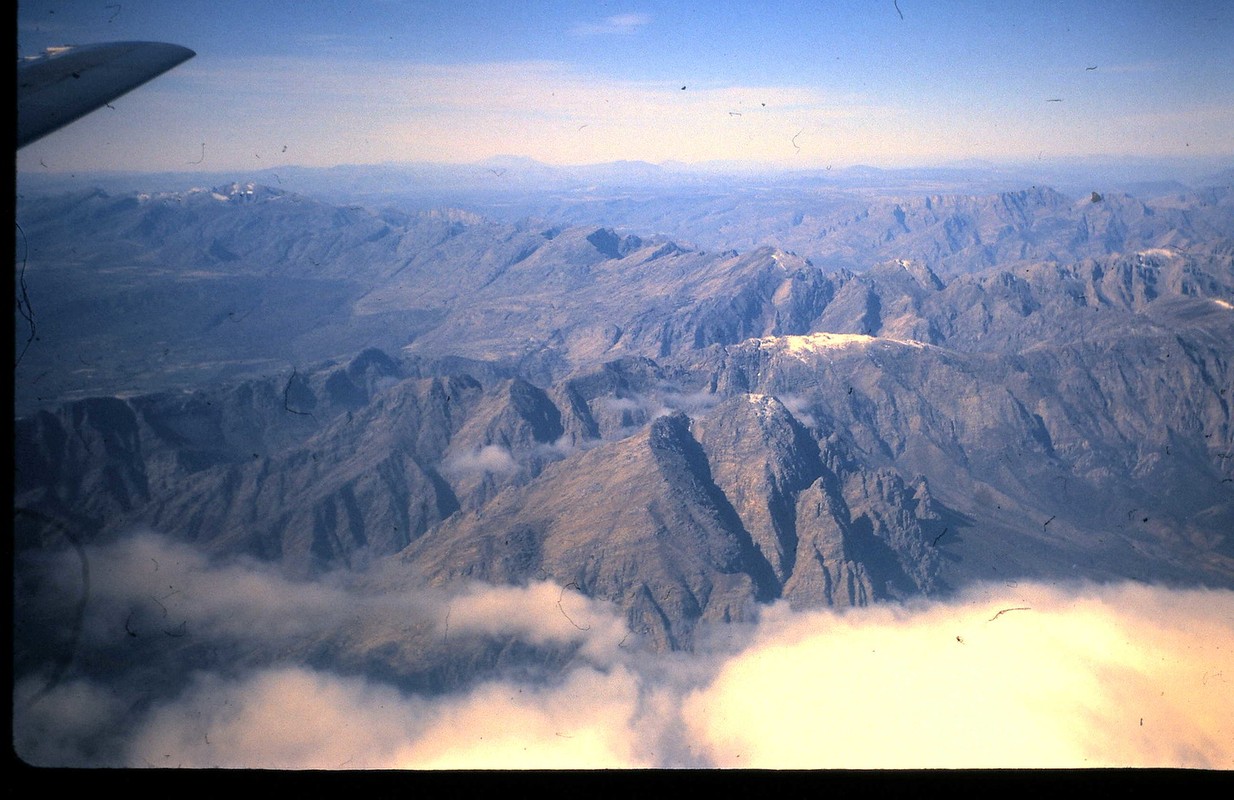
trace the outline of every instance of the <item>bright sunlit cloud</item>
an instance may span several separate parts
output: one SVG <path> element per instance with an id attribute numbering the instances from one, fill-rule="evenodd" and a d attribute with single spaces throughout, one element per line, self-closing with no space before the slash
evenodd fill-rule
<path id="1" fill-rule="evenodd" d="M 114 677 L 47 682 L 45 675 L 18 675 L 13 733 L 20 756 L 40 765 L 219 766 L 329 769 L 738 766 L 776 768 L 1064 767 L 1116 766 L 1234 769 L 1234 591 L 1168 590 L 1135 584 L 1052 586 L 1014 582 L 977 587 L 953 601 L 810 613 L 771 605 L 756 624 L 711 630 L 693 654 L 650 653 L 626 630 L 618 609 L 547 581 L 520 588 L 474 584 L 449 592 L 388 584 L 385 590 L 346 588 L 335 580 L 292 582 L 255 563 L 212 564 L 189 548 L 146 534 L 87 551 L 97 582 L 82 639 L 83 657 L 133 640 L 126 630 L 164 642 L 183 625 L 197 648 L 232 647 L 251 666 L 227 669 L 175 662 L 180 689 L 146 706 L 134 701 L 149 688 L 125 677 L 142 664 L 117 662 Z M 465 684 L 450 694 L 429 697 L 395 687 L 386 674 L 357 672 L 354 665 L 382 653 L 396 666 L 431 642 L 453 642 L 486 635 L 513 635 L 528 643 L 579 643 L 579 656 L 550 681 L 511 674 Z M 309 667 L 278 656 L 307 640 L 348 668 Z M 72 599 L 76 557 L 66 553 L 47 592 Z"/>
<path id="2" fill-rule="evenodd" d="M 710 743 L 713 762 L 723 766 L 856 768 L 1158 766 L 1234 768 L 1234 681 L 1229 679 L 1234 638 L 1230 592 L 1173 592 L 1138 586 L 1062 589 L 1023 584 L 1015 590 L 970 595 L 967 603 L 922 606 L 912 610 L 878 608 L 857 615 L 793 614 L 778 609 L 763 620 L 756 644 L 723 665 L 715 682 L 687 698 L 683 712 L 697 738 Z"/>

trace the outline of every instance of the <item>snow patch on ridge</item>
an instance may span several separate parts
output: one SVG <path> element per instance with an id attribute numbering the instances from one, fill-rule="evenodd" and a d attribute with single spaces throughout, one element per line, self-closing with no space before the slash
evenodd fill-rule
<path id="1" fill-rule="evenodd" d="M 875 343 L 890 343 L 922 349 L 928 345 L 914 340 L 904 340 L 885 337 L 877 337 L 861 334 L 817 332 L 805 335 L 770 336 L 752 340 L 758 349 L 772 349 L 779 350 L 803 360 L 807 357 L 828 350 L 865 346 Z"/>
<path id="2" fill-rule="evenodd" d="M 758 393 L 751 393 L 746 395 L 747 400 L 751 405 L 755 406 L 755 413 L 760 421 L 766 422 L 770 416 L 774 414 L 777 407 L 783 406 L 777 397 Z"/>

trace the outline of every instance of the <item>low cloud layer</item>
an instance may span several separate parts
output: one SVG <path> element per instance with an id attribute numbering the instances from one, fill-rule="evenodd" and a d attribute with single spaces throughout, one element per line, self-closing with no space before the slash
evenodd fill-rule
<path id="1" fill-rule="evenodd" d="M 1234 769 L 1234 592 L 1166 589 L 1133 584 L 1107 586 L 1010 583 L 976 587 L 954 601 L 817 613 L 768 606 L 756 624 L 715 629 L 693 654 L 650 652 L 626 630 L 618 609 L 548 582 L 523 587 L 455 586 L 449 590 L 409 589 L 392 572 L 361 586 L 340 575 L 311 583 L 290 581 L 255 562 L 214 563 L 190 548 L 147 533 L 86 551 L 91 569 L 90 599 L 71 668 L 58 674 L 20 662 L 14 693 L 14 735 L 19 755 L 40 765 L 197 766 L 300 768 L 816 767 L 834 768 L 1167 766 Z M 519 673 L 479 676 L 444 694 L 409 690 L 398 682 L 425 649 L 487 638 L 513 637 L 529 646 L 574 648 L 560 670 L 549 677 Z M 72 552 L 18 566 L 61 578 L 18 600 L 18 617 L 45 613 L 32 605 L 54 595 L 70 606 L 79 569 Z M 143 666 L 123 659 L 124 647 L 177 647 L 159 669 L 175 668 L 171 685 L 153 696 L 132 678 Z M 216 664 L 203 656 L 214 649 L 230 655 Z"/>
<path id="2" fill-rule="evenodd" d="M 598 398 L 595 405 L 598 412 L 620 418 L 623 414 L 628 421 L 619 431 L 624 435 L 640 430 L 646 422 L 681 411 L 692 417 L 705 417 L 719 401 L 719 397 L 714 393 L 702 391 L 684 393 L 664 386 L 660 391 L 653 393 L 638 393 L 620 397 L 612 396 Z"/>
<path id="3" fill-rule="evenodd" d="M 490 444 L 477 448 L 471 452 L 455 454 L 447 458 L 442 465 L 443 472 L 453 475 L 469 474 L 480 475 L 488 473 L 501 474 L 509 474 L 518 471 L 518 465 L 507 448 Z"/>
<path id="4" fill-rule="evenodd" d="M 870 610 L 846 614 L 795 614 L 778 607 L 766 615 L 751 646 L 722 665 L 713 683 L 687 697 L 682 712 L 696 738 L 708 745 L 711 762 L 725 766 L 871 768 L 1153 766 L 1234 767 L 1234 595 L 1228 592 L 1177 592 L 1134 585 L 1061 588 L 1022 584 L 1015 588 L 997 586 L 970 593 L 963 602 Z"/>

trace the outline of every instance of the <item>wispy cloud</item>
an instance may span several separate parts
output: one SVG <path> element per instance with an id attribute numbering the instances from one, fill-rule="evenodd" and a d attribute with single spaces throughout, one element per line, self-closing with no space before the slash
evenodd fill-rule
<path id="1" fill-rule="evenodd" d="M 817 427 L 819 423 L 817 418 L 812 413 L 809 399 L 805 396 L 792 394 L 784 394 L 776 396 L 786 408 L 799 422 L 808 427 Z"/>
<path id="2" fill-rule="evenodd" d="M 558 164 L 581 164 L 632 158 L 650 161 L 732 159 L 766 160 L 828 156 L 818 150 L 850 147 L 852 141 L 875 141 L 900 127 L 899 111 L 868 99 L 805 87 L 765 85 L 692 85 L 685 91 L 674 81 L 631 81 L 586 74 L 559 62 L 535 61 L 444 65 L 270 58 L 187 70 L 166 91 L 184 90 L 200 108 L 208 96 L 229 109 L 229 114 L 185 121 L 195 132 L 183 147 L 185 157 L 196 156 L 204 139 L 212 163 L 253 162 L 253 152 L 263 152 L 262 166 L 272 166 L 269 141 L 293 144 L 286 158 L 315 154 L 325 164 L 341 157 L 354 162 L 404 160 L 471 162 L 495 155 L 515 153 Z"/>
<path id="3" fill-rule="evenodd" d="M 616 34 L 620 35 L 629 34 L 634 32 L 650 23 L 651 19 L 650 15 L 641 13 L 625 13 L 607 17 L 599 22 L 581 22 L 571 28 L 572 34 L 585 36 Z"/>
<path id="4" fill-rule="evenodd" d="M 454 475 L 463 474 L 483 474 L 487 473 L 508 474 L 518 471 L 518 465 L 507 448 L 497 445 L 486 445 L 469 452 L 450 454 L 442 464 L 443 472 Z"/>
<path id="5" fill-rule="evenodd" d="M 1077 137 L 1066 134 L 1069 125 L 1128 151 L 1148 153 L 1175 146 L 1175 135 L 1148 143 L 1145 129 L 1108 124 L 1119 115 L 1108 113 L 1096 121 L 1066 104 L 1068 111 L 1008 127 L 999 116 L 964 118 L 960 112 L 909 106 L 893 98 L 810 85 L 715 83 L 617 79 L 553 61 L 434 64 L 340 58 L 268 58 L 191 62 L 165 80 L 132 97 L 128 116 L 102 115 L 23 151 L 23 164 L 42 160 L 54 170 L 66 167 L 56 154 L 78 147 L 101 158 L 100 147 L 117 169 L 180 169 L 201 158 L 201 143 L 207 144 L 203 169 L 243 166 L 274 167 L 286 162 L 309 166 L 418 160 L 469 163 L 497 155 L 516 154 L 555 164 L 586 164 L 626 159 L 693 162 L 720 160 L 803 167 L 869 163 L 912 163 L 950 153 L 1010 156 L 1027 136 L 1035 152 L 1051 144 L 1065 153 Z M 1201 140 L 1188 139 L 1188 152 L 1208 153 L 1222 148 L 1207 130 Z M 123 120 L 143 121 L 136 129 L 121 131 Z"/>

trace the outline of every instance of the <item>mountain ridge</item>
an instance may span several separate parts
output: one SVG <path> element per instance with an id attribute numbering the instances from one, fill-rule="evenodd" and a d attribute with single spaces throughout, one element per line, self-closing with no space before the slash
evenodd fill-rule
<path id="1" fill-rule="evenodd" d="M 857 605 L 947 595 L 977 581 L 1073 577 L 1234 586 L 1234 425 L 1231 421 L 1234 256 L 1216 243 L 1193 252 L 1164 242 L 1129 251 L 1023 261 L 952 275 L 911 254 L 915 215 L 938 213 L 941 201 L 880 199 L 866 217 L 905 233 L 864 252 L 862 269 L 827 269 L 776 246 L 710 252 L 607 226 L 493 222 L 460 210 L 409 212 L 342 207 L 238 183 L 173 198 L 87 194 L 30 204 L 32 254 L 26 278 L 40 305 L 39 335 L 19 364 L 21 411 L 15 424 L 16 499 L 22 548 L 54 541 L 67 529 L 81 541 L 108 541 L 150 527 L 216 554 L 260 558 L 302 578 L 343 571 L 416 587 L 472 579 L 528 585 L 545 579 L 618 604 L 629 627 L 659 649 L 691 648 L 700 626 L 752 618 L 762 604 L 778 598 L 798 607 Z M 1113 196 L 1077 204 L 1045 189 L 946 202 L 980 209 L 981 225 L 952 227 L 956 243 L 1035 231 L 1035 214 L 1056 213 L 1065 230 L 1079 207 L 1091 240 L 1148 215 L 1142 202 Z"/>

